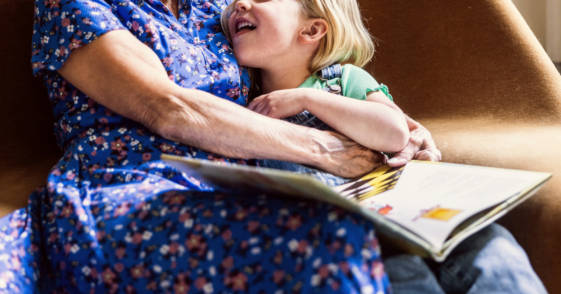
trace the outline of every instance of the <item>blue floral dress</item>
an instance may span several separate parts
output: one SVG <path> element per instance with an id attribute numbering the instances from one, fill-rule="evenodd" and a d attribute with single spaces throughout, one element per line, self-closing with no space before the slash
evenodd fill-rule
<path id="1" fill-rule="evenodd" d="M 227 158 L 164 139 L 137 123 L 125 118 L 98 104 L 56 73 L 74 49 L 87 45 L 103 34 L 115 30 L 127 30 L 157 54 L 171 79 L 180 86 L 205 91 L 240 105 L 246 105 L 249 83 L 246 71 L 238 66 L 219 24 L 220 14 L 231 0 L 181 0 L 178 19 L 158 0 L 36 0 L 32 49 L 33 74 L 44 77 L 55 116 L 55 132 L 58 143 L 66 153 L 49 174 L 46 186 L 38 189 L 30 196 L 29 205 L 0 220 L 0 293 L 327 293 L 386 293 L 389 289 L 373 227 L 361 217 L 324 203 L 282 200 L 271 195 L 229 194 L 213 191 L 195 179 L 186 176 L 159 160 L 162 153 L 244 164 L 244 160 Z"/>

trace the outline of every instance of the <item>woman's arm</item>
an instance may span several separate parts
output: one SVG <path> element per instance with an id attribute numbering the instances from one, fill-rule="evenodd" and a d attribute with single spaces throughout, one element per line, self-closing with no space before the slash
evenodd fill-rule
<path id="1" fill-rule="evenodd" d="M 120 30 L 106 33 L 88 45 L 73 51 L 63 67 L 58 71 L 62 76 L 90 97 L 115 112 L 126 117 L 139 122 L 165 138 L 229 157 L 242 158 L 268 158 L 295 162 L 314 166 L 335 174 L 347 177 L 359 176 L 371 170 L 379 164 L 379 155 L 364 148 L 343 136 L 294 125 L 262 116 L 235 104 L 202 91 L 184 89 L 172 82 L 169 78 L 160 60 L 150 48 L 143 44 L 127 31 Z"/>
<path id="2" fill-rule="evenodd" d="M 409 138 L 409 132 L 403 112 L 381 92 L 372 92 L 367 97 L 367 101 L 363 101 L 340 96 L 316 89 L 299 89 L 278 91 L 256 98 L 249 107 L 250 109 L 273 118 L 284 118 L 298 113 L 304 110 L 308 111 L 336 130 L 360 144 L 371 149 L 391 153 L 400 152 L 406 145 Z"/>

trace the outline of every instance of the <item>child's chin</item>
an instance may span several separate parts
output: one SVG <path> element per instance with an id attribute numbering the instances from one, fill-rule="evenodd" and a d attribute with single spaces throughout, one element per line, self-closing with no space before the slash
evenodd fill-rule
<path id="1" fill-rule="evenodd" d="M 239 57 L 236 55 L 237 60 L 239 65 L 242 66 L 252 68 L 258 68 L 258 67 L 254 60 L 251 59 L 253 58 L 243 58 L 243 56 Z"/>

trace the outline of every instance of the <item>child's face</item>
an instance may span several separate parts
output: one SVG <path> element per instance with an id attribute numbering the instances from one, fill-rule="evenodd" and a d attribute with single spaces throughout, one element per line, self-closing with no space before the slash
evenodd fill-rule
<path id="1" fill-rule="evenodd" d="M 261 69 L 284 65 L 295 53 L 293 49 L 298 39 L 298 34 L 303 27 L 302 21 L 304 17 L 301 8 L 299 0 L 237 0 L 235 12 L 230 16 L 229 23 L 229 29 L 231 33 L 234 52 L 240 65 Z"/>

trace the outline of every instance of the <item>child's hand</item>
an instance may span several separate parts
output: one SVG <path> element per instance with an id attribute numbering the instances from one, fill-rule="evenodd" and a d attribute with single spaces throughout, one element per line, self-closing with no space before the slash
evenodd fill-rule
<path id="1" fill-rule="evenodd" d="M 249 104 L 248 108 L 251 110 L 266 116 L 279 119 L 289 117 L 300 113 L 305 110 L 304 103 L 307 93 L 306 89 L 290 89 L 288 90 L 283 90 L 277 91 L 257 97 Z"/>

